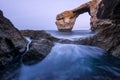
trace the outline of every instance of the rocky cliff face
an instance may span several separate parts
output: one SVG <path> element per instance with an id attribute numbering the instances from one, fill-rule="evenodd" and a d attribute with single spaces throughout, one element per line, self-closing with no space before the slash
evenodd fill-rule
<path id="1" fill-rule="evenodd" d="M 81 44 L 84 44 L 97 46 L 102 48 L 106 50 L 109 53 L 117 57 L 120 57 L 120 49 L 119 51 L 120 45 L 120 35 L 119 37 L 120 31 L 120 0 L 91 0 L 93 1 L 89 1 L 89 2 L 84 4 L 79 7 L 69 11 L 69 12 L 74 13 L 68 16 L 70 17 L 69 22 L 70 20 L 74 22 L 75 20 L 74 21 L 72 19 L 74 18 L 75 19 L 81 14 L 85 12 L 88 12 L 90 14 L 91 18 L 90 21 L 91 19 L 91 28 L 94 32 L 95 30 L 95 35 L 92 37 L 91 37 L 81 40 L 77 41 Z M 71 22 L 66 23 L 65 21 L 64 23 L 64 19 L 66 19 L 66 17 L 64 15 L 65 12 L 58 14 L 57 17 L 57 22 L 56 20 L 58 28 L 59 30 L 59 26 L 58 25 L 61 25 L 63 30 L 64 29 L 66 29 L 64 28 L 68 26 L 63 26 L 63 24 L 66 25 L 64 24 L 69 24 L 69 25 L 71 31 L 71 27 L 70 26 L 74 26 L 70 24 L 72 23 Z M 73 16 L 74 14 L 74 17 L 72 17 L 70 16 Z M 60 22 L 63 21 L 63 23 Z"/>
<path id="2" fill-rule="evenodd" d="M 96 29 L 97 25 L 96 25 L 99 20 L 97 16 L 98 9 L 101 2 L 101 0 L 92 0 L 88 2 L 84 4 L 83 4 L 76 8 L 71 10 L 65 11 L 57 15 L 56 20 L 56 24 L 58 28 L 59 31 L 71 31 L 73 27 L 77 17 L 81 14 L 86 13 L 84 12 L 88 12 L 91 17 L 90 20 L 91 30 L 95 31 L 94 30 Z"/>
<path id="3" fill-rule="evenodd" d="M 24 52 L 26 45 L 27 42 L 26 41 L 20 33 L 8 19 L 4 17 L 2 11 L 0 11 L 0 69 L 5 68 L 5 66 L 6 66 L 12 61 L 18 58 L 16 57 L 20 55 Z"/>
<path id="4" fill-rule="evenodd" d="M 120 46 L 120 34 L 119 36 L 120 32 L 120 0 L 113 0 L 115 1 L 111 0 L 102 0 L 102 1 L 99 6 L 97 14 L 98 18 L 99 18 L 101 19 L 98 25 L 98 33 L 95 35 L 98 36 L 100 38 L 102 37 L 103 40 L 100 41 L 105 43 L 104 44 L 105 46 L 103 47 L 113 55 L 119 57 L 120 57 L 120 48 L 119 50 Z M 103 6 L 104 4 L 104 8 Z"/>
<path id="5" fill-rule="evenodd" d="M 106 50 L 107 52 L 108 50 L 108 53 L 120 58 L 120 34 L 119 36 L 120 32 L 120 1 L 118 0 L 102 0 L 100 4 L 99 5 L 98 10 L 96 15 L 99 19 L 100 20 L 96 23 L 95 21 L 95 23 L 97 26 L 96 33 L 93 37 L 87 38 L 81 41 L 80 43 L 87 44 L 87 45 L 91 45 L 98 46 Z"/>

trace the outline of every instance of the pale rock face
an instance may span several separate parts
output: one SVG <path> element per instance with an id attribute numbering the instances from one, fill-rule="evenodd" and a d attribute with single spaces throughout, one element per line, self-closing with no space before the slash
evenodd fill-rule
<path id="1" fill-rule="evenodd" d="M 71 11 L 65 11 L 61 14 L 58 14 L 56 18 L 57 22 L 56 20 L 56 24 L 57 26 L 59 31 L 71 31 L 75 23 L 77 16 Z"/>
<path id="2" fill-rule="evenodd" d="M 96 27 L 95 23 L 97 23 L 99 21 L 96 14 L 97 14 L 98 6 L 100 4 L 101 0 L 93 0 L 88 2 L 84 4 L 83 4 L 80 6 L 74 9 L 67 11 L 65 11 L 57 15 L 56 20 L 56 24 L 59 31 L 71 31 L 75 23 L 76 19 L 79 15 L 83 13 L 88 12 L 91 17 L 90 21 L 92 22 L 90 22 L 91 28 L 93 31 L 95 26 Z"/>

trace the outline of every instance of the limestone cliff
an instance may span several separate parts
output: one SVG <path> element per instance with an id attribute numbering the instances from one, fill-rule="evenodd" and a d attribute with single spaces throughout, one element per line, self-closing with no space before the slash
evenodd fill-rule
<path id="1" fill-rule="evenodd" d="M 99 5 L 98 10 L 96 14 L 97 18 L 99 18 L 99 20 L 96 24 L 96 21 L 95 24 L 97 27 L 96 34 L 92 37 L 81 40 L 80 43 L 86 44 L 88 45 L 92 45 L 100 47 L 106 50 L 107 52 L 108 50 L 108 53 L 120 58 L 120 0 L 102 0 Z"/>
<path id="2" fill-rule="evenodd" d="M 97 14 L 98 18 L 102 19 L 101 20 L 99 24 L 98 23 L 99 30 L 98 28 L 98 33 L 95 35 L 99 37 L 99 38 L 101 37 L 104 39 L 100 41 L 105 43 L 104 44 L 105 46 L 103 47 L 113 55 L 117 57 L 120 57 L 120 48 L 119 50 L 120 46 L 120 0 L 113 0 L 115 1 L 111 0 L 102 0 L 101 4 L 99 6 Z M 104 4 L 104 8 L 103 6 Z"/>
<path id="3" fill-rule="evenodd" d="M 104 24 L 108 25 L 111 24 L 111 19 L 114 19 L 119 18 L 119 0 L 110 1 L 106 0 L 92 0 L 88 2 L 84 4 L 83 4 L 76 8 L 71 10 L 65 11 L 57 15 L 56 20 L 56 24 L 58 28 L 59 31 L 71 31 L 73 27 L 77 17 L 81 14 L 86 13 L 84 12 L 88 12 L 91 17 L 90 20 L 91 30 L 96 31 L 99 27 L 100 25 Z M 113 6 L 108 6 L 111 5 Z"/>
<path id="4" fill-rule="evenodd" d="M 76 8 L 71 10 L 65 11 L 57 15 L 56 20 L 56 24 L 58 28 L 59 31 L 71 31 L 73 27 L 77 17 L 81 14 L 84 14 L 82 13 L 88 12 L 91 17 L 90 20 L 91 30 L 95 30 L 97 26 L 96 24 L 99 20 L 97 16 L 97 12 L 98 12 L 99 5 L 101 2 L 101 0 L 93 0 L 88 2 L 84 4 L 83 4 Z"/>
<path id="5" fill-rule="evenodd" d="M 74 23 L 75 23 L 75 19 L 81 14 L 85 12 L 88 12 L 89 13 L 91 17 L 90 21 L 91 27 L 92 30 L 95 31 L 95 35 L 92 37 L 91 37 L 78 41 L 80 44 L 92 45 L 100 47 L 108 51 L 108 53 L 109 53 L 117 57 L 120 57 L 120 48 L 119 50 L 120 46 L 120 0 L 91 0 L 93 1 L 89 1 L 89 2 L 84 4 L 79 7 L 72 10 L 67 11 L 72 14 L 68 16 L 72 18 L 69 18 L 69 22 L 67 23 L 65 22 L 66 16 L 64 16 L 64 15 L 66 11 L 57 15 L 57 20 L 56 22 L 59 30 L 61 31 L 60 28 L 61 26 L 62 31 L 66 30 L 66 27 L 68 27 L 69 27 L 67 31 L 71 31 L 71 27 L 72 28 L 74 24 L 71 25 L 71 20 L 73 24 Z M 65 24 L 69 24 L 66 26 L 65 27 Z M 73 18 L 74 20 L 72 20 Z M 62 24 L 61 22 L 62 20 Z"/>

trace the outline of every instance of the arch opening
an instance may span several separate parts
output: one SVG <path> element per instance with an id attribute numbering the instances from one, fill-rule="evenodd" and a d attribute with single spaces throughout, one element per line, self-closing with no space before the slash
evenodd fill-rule
<path id="1" fill-rule="evenodd" d="M 84 13 L 84 14 L 79 15 L 77 19 L 76 20 L 75 24 L 73 28 L 73 30 L 89 30 L 90 28 L 90 15 L 88 13 Z"/>

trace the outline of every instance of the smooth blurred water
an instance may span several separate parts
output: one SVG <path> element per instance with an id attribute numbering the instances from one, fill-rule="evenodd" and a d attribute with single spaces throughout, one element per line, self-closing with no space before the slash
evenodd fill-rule
<path id="1" fill-rule="evenodd" d="M 105 51 L 101 49 L 96 47 L 80 45 L 68 44 L 62 44 L 56 43 L 54 47 L 52 49 L 50 53 L 44 60 L 39 63 L 35 65 L 30 66 L 22 65 L 20 74 L 19 79 L 20 80 L 93 80 L 94 77 L 102 75 L 106 75 L 111 76 L 111 75 L 116 76 L 120 76 L 120 72 L 119 74 L 120 69 L 115 67 L 115 65 L 111 66 L 111 63 L 109 61 L 107 62 L 106 63 L 107 59 L 103 57 L 105 53 Z"/>
<path id="2" fill-rule="evenodd" d="M 37 64 L 29 66 L 22 64 L 21 68 L 20 69 L 20 73 L 18 79 L 19 80 L 120 80 L 120 60 L 110 55 L 106 55 L 106 51 L 97 47 L 81 45 L 69 44 L 64 44 L 56 43 L 54 47 L 53 47 L 51 51 L 46 57 L 46 58 L 41 61 Z M 56 37 L 60 38 L 69 39 L 82 38 L 89 36 L 91 36 L 94 34 L 90 31 L 88 30 L 82 31 L 65 32 L 49 31 L 47 31 L 47 32 Z"/>
<path id="3" fill-rule="evenodd" d="M 74 30 L 70 32 L 60 32 L 56 30 L 47 30 L 48 34 L 49 33 L 53 36 L 59 38 L 68 39 L 73 40 L 78 38 L 82 38 L 94 35 L 93 31 L 92 33 L 91 30 Z"/>

